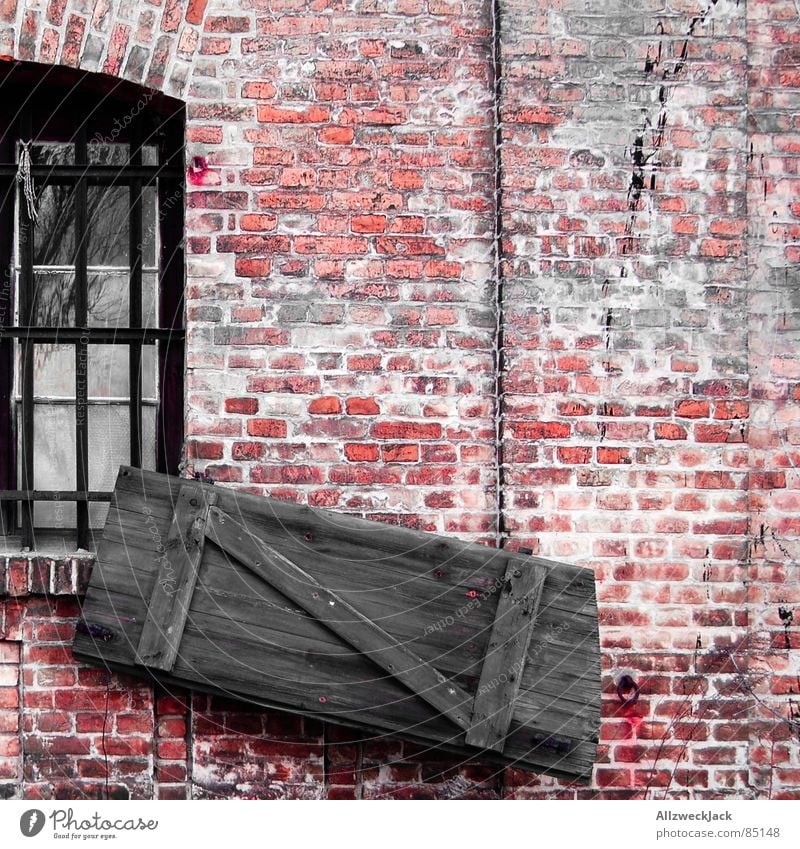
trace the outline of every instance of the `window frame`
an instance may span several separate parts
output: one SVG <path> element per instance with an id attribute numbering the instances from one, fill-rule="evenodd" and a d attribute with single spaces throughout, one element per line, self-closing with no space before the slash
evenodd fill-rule
<path id="1" fill-rule="evenodd" d="M 155 470 L 176 475 L 183 442 L 184 300 L 183 203 L 167 202 L 184 195 L 184 104 L 131 84 L 82 72 L 37 68 L 21 62 L 1 81 L 5 95 L 11 82 L 21 83 L 20 101 L 0 140 L 0 183 L 5 193 L 0 215 L 0 376 L 0 434 L 7 436 L 0 450 L 0 516 L 3 536 L 21 535 L 21 548 L 35 548 L 34 503 L 38 501 L 75 502 L 77 547 L 91 549 L 94 530 L 89 525 L 89 504 L 111 500 L 111 491 L 89 491 L 89 452 L 87 359 L 90 344 L 125 345 L 129 351 L 130 466 L 142 465 L 142 350 L 145 345 L 158 344 Z M 34 281 L 33 226 L 17 177 L 16 150 L 19 141 L 75 144 L 75 165 L 32 165 L 30 170 L 37 194 L 47 185 L 67 185 L 73 187 L 76 244 L 74 258 L 75 319 L 72 327 L 36 327 L 31 296 Z M 75 489 L 54 491 L 34 488 L 34 345 L 44 343 L 68 344 L 75 350 Z M 129 317 L 126 327 L 88 327 L 87 197 L 90 185 L 129 187 L 128 216 Z M 143 249 L 143 188 L 155 185 L 160 249 L 156 256 L 157 302 L 155 327 L 143 327 L 142 305 Z M 89 165 L 88 143 L 97 140 L 130 145 L 127 165 Z M 159 156 L 153 166 L 142 162 L 143 144 L 155 144 Z M 16 346 L 20 347 L 20 381 L 16 382 Z M 19 255 L 14 257 L 17 234 Z M 13 324 L 18 307 L 19 324 Z"/>

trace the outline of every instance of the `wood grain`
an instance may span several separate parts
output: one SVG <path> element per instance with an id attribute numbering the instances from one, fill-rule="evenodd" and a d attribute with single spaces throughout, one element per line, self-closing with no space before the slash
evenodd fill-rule
<path id="1" fill-rule="evenodd" d="M 466 743 L 484 749 L 503 750 L 523 675 L 546 573 L 542 566 L 530 565 L 526 568 L 517 564 L 511 564 L 506 573 L 497 605 L 494 621 L 473 707 L 472 723 L 466 734 Z"/>
<path id="2" fill-rule="evenodd" d="M 323 586 L 370 618 L 387 634 L 458 685 L 471 698 L 476 695 L 500 596 L 498 590 L 509 567 L 541 569 L 544 576 L 539 606 L 502 753 L 468 746 L 463 730 L 305 610 L 207 539 L 178 654 L 170 672 L 140 665 L 136 653 L 160 569 L 159 539 L 167 536 L 184 481 L 134 469 L 121 470 L 83 609 L 84 618 L 110 629 L 115 637 L 107 643 L 79 633 L 73 646 L 76 657 L 174 685 L 179 684 L 362 729 L 363 736 L 394 734 L 412 742 L 496 764 L 510 764 L 580 781 L 591 776 L 599 731 L 600 661 L 594 577 L 589 570 L 324 511 L 194 482 L 205 493 L 216 493 L 217 507 L 269 544 Z"/>
<path id="3" fill-rule="evenodd" d="M 168 534 L 160 556 L 159 571 L 153 591 L 148 603 L 147 616 L 137 649 L 137 661 L 143 665 L 167 671 L 172 668 L 179 650 L 190 604 L 194 591 L 205 542 L 204 530 L 210 505 L 216 501 L 216 492 L 205 493 L 200 486 L 187 484 L 181 488 Z"/>
<path id="4" fill-rule="evenodd" d="M 381 628 L 378 624 L 339 594 L 323 586 L 311 575 L 226 514 L 216 508 L 211 508 L 206 533 L 225 551 L 288 598 L 303 608 L 329 629 L 406 686 L 414 693 L 440 711 L 462 729 L 470 729 L 472 696 Z"/>

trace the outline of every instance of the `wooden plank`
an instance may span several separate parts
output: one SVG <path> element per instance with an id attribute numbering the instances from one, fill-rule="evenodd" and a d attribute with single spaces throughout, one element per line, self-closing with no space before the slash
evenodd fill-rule
<path id="1" fill-rule="evenodd" d="M 460 727 L 466 730 L 470 725 L 469 706 L 473 697 L 385 631 L 341 596 L 327 589 L 312 576 L 216 507 L 211 507 L 205 532 L 221 548 L 287 597 L 302 607 L 335 633 L 394 677 Z"/>
<path id="2" fill-rule="evenodd" d="M 535 559 L 425 532 L 397 526 L 380 524 L 349 514 L 337 514 L 302 505 L 218 487 L 219 509 L 235 516 L 250 528 L 257 528 L 261 536 L 269 535 L 269 539 L 282 549 L 289 544 L 303 548 L 310 563 L 316 554 L 325 554 L 338 559 L 343 570 L 357 563 L 402 570 L 409 580 L 417 580 L 421 574 L 437 574 L 436 580 L 446 584 L 459 580 L 481 589 L 501 580 L 509 557 L 524 562 Z M 145 506 L 155 513 L 171 513 L 169 506 L 177 496 L 182 480 L 133 468 L 122 470 L 129 473 L 118 478 L 114 491 L 122 495 L 129 510 L 141 512 Z M 563 564 L 568 571 L 584 572 L 576 567 Z"/>
<path id="3" fill-rule="evenodd" d="M 499 597 L 494 621 L 473 707 L 472 723 L 466 734 L 466 744 L 485 749 L 503 751 L 523 673 L 546 574 L 545 570 L 533 565 L 526 568 L 512 561 L 506 571 L 503 588 Z"/>
<path id="4" fill-rule="evenodd" d="M 217 674 L 219 666 L 210 655 L 216 655 L 227 671 L 227 680 L 238 680 L 231 692 L 240 692 L 243 685 L 262 685 L 262 693 L 290 707 L 298 705 L 299 696 L 308 697 L 307 681 L 317 681 L 319 694 L 328 698 L 316 707 L 320 714 L 333 714 L 341 709 L 343 696 L 347 697 L 348 713 L 359 706 L 375 727 L 385 720 L 399 733 L 421 721 L 411 710 L 411 698 L 404 686 L 388 675 L 376 674 L 379 668 L 312 617 L 276 608 L 266 593 L 280 594 L 258 578 L 253 578 L 262 586 L 251 593 L 251 608 L 245 607 L 240 599 L 215 596 L 212 600 L 202 591 L 202 572 L 194 595 L 179 655 L 171 672 L 194 684 Z M 144 616 L 144 599 L 135 593 L 105 592 L 95 586 L 85 606 L 84 617 L 87 622 L 109 628 L 115 639 L 88 648 L 101 651 L 104 660 L 134 661 L 133 651 L 138 641 Z M 562 704 L 565 681 L 558 679 L 547 692 L 538 691 L 531 716 L 536 717 L 536 730 L 573 738 L 576 746 L 593 728 L 571 720 L 584 703 L 576 699 L 585 689 L 578 681 L 575 704 Z M 521 739 L 521 748 L 511 753 L 511 741 L 505 751 L 505 756 L 525 758 L 531 739 Z M 203 638 L 208 657 L 192 649 L 192 643 Z M 455 740 L 452 728 L 446 720 L 448 739 Z M 420 701 L 428 717 L 436 715 Z M 263 673 L 266 668 L 283 680 Z M 188 660 L 197 657 L 195 666 Z"/>
<path id="5" fill-rule="evenodd" d="M 186 483 L 180 490 L 166 541 L 160 554 L 158 576 L 148 605 L 147 616 L 137 650 L 137 662 L 148 667 L 168 671 L 174 666 L 196 582 L 205 540 L 204 530 L 210 507 L 216 500 L 216 493 L 204 491 L 200 485 Z"/>
<path id="6" fill-rule="evenodd" d="M 591 775 L 599 725 L 599 646 L 594 577 L 591 570 L 466 543 L 402 527 L 391 526 L 217 486 L 197 484 L 219 496 L 218 505 L 325 586 L 348 599 L 392 636 L 475 696 L 507 564 L 539 564 L 547 576 L 504 751 L 482 750 L 481 762 L 514 765 L 565 778 L 587 778 Z M 465 746 L 465 732 L 292 601 L 207 540 L 179 654 L 170 672 L 139 666 L 135 654 L 161 564 L 158 542 L 167 537 L 183 480 L 130 468 L 121 470 L 83 610 L 84 621 L 110 629 L 114 636 L 109 641 L 78 633 L 73 647 L 76 657 L 154 679 L 315 717 L 377 734 L 392 734 L 428 747 L 476 758 L 477 749 Z"/>
<path id="7" fill-rule="evenodd" d="M 281 547 L 294 558 L 303 556 L 302 565 L 329 586 L 337 576 L 336 586 L 345 586 L 358 593 L 359 605 L 399 641 L 413 644 L 418 653 L 445 673 L 457 677 L 464 688 L 475 691 L 494 615 L 495 598 L 489 595 L 465 615 L 457 616 L 458 595 L 452 606 L 436 609 L 436 599 L 443 601 L 451 592 L 446 577 L 437 578 L 427 569 L 415 581 L 399 581 L 395 557 L 380 557 L 368 568 L 361 548 L 361 562 L 353 564 L 312 549 L 316 541 L 297 541 L 295 532 L 280 538 Z M 593 576 L 586 570 L 560 563 L 557 569 L 549 569 L 522 689 L 533 691 L 520 697 L 516 719 L 523 724 L 530 712 L 554 714 L 562 701 L 566 706 L 592 703 L 599 718 L 599 671 L 587 681 L 585 669 L 599 670 L 597 623 Z M 103 551 L 113 537 L 127 549 L 152 543 L 149 534 L 138 529 L 140 513 L 127 509 L 135 503 L 153 519 L 158 513 L 166 535 L 170 486 L 161 487 L 162 501 L 153 500 L 154 487 L 148 478 L 146 485 L 147 499 L 120 486 L 106 527 Z M 268 589 L 255 577 L 252 590 L 235 591 L 236 586 L 247 580 L 212 542 L 204 554 L 205 572 L 210 587 L 233 592 L 232 604 L 225 609 L 232 622 L 251 621 L 246 605 L 255 605 Z M 146 575 L 138 568 L 150 569 L 157 558 L 142 550 L 134 557 L 122 557 L 117 551 L 105 561 L 100 572 L 116 585 L 146 584 Z M 297 506 L 280 503 L 279 523 L 269 526 L 270 539 L 292 520 L 288 510 Z M 259 527 L 259 533 L 272 514 L 257 516 L 243 509 L 247 521 Z M 282 633 L 303 632 L 306 624 L 301 616 Z M 277 625 L 274 608 L 267 604 L 262 615 Z M 113 521 L 117 507 L 124 516 L 124 532 Z M 429 628 L 425 623 L 444 623 L 450 613 L 447 627 Z M 568 655 L 555 650 L 562 644 L 569 647 Z M 392 590 L 381 596 L 375 593 L 382 587 Z M 241 494 L 222 491 L 224 495 L 242 498 Z M 259 615 L 257 605 L 252 608 L 256 622 Z M 383 571 L 391 564 L 390 574 L 383 578 Z M 469 585 L 461 583 L 462 595 Z M 276 632 L 274 640 L 286 639 Z M 540 567 L 543 561 L 529 558 Z M 498 555 L 488 550 L 496 563 Z M 465 671 L 474 684 L 464 678 Z"/>
<path id="8" fill-rule="evenodd" d="M 390 676 L 376 680 L 373 663 L 352 649 L 346 665 L 331 662 L 326 644 L 319 662 L 301 651 L 286 652 L 283 634 L 271 632 L 272 608 L 266 607 L 260 628 L 234 620 L 239 607 L 217 610 L 211 619 L 191 609 L 177 662 L 168 677 L 171 684 L 212 691 L 245 701 L 303 713 L 346 725 L 358 724 L 383 734 L 394 734 L 430 746 L 444 742 L 464 754 L 464 733 L 453 733 L 453 725 Z M 537 697 L 525 726 L 513 726 L 502 760 L 564 777 L 590 774 L 595 748 L 596 721 L 588 719 L 573 706 L 562 706 L 558 698 Z M 84 616 L 89 622 L 107 627 L 115 632 L 114 640 L 99 643 L 86 634 L 78 634 L 73 650 L 76 657 L 117 667 L 122 671 L 141 673 L 142 667 L 132 667 L 146 601 L 136 594 L 108 593 L 96 585 L 88 598 Z M 552 751 L 540 742 L 552 737 L 569 741 L 568 752 Z M 303 682 L 315 674 L 320 687 L 313 691 Z M 487 752 L 480 757 L 487 762 L 500 754 Z M 258 603 L 258 593 L 254 593 L 254 604 Z M 306 625 L 315 624 L 309 616 Z M 199 598 L 195 591 L 193 606 Z"/>
<path id="9" fill-rule="evenodd" d="M 398 641 L 406 644 L 425 660 L 436 665 L 446 675 L 467 675 L 477 683 L 493 619 L 493 608 L 485 604 L 460 617 L 457 610 L 467 599 L 464 592 L 423 581 L 408 585 L 409 595 L 395 598 L 393 594 L 361 589 L 357 582 L 348 583 L 346 592 L 357 593 L 359 609 L 378 622 Z M 305 633 L 316 620 L 222 551 L 211 539 L 207 541 L 189 615 L 196 608 L 199 596 L 212 592 L 233 622 L 266 621 L 274 630 L 289 633 Z M 87 601 L 96 585 L 104 584 L 118 591 L 140 596 L 144 604 L 152 594 L 159 559 L 157 553 L 147 547 L 154 545 L 150 533 L 127 529 L 122 533 L 107 523 L 101 553 Z M 427 623 L 444 621 L 446 617 L 453 624 L 445 628 L 429 629 Z M 313 572 L 318 581 L 326 585 L 327 569 Z M 339 640 L 329 630 L 321 628 L 328 642 Z M 287 612 L 281 617 L 279 607 L 296 613 L 292 616 Z M 331 561 L 329 569 L 332 573 L 338 565 Z M 168 527 L 163 527 L 163 537 L 167 535 Z M 407 616 L 398 615 L 404 610 L 409 611 Z M 411 596 L 412 585 L 418 592 Z"/>

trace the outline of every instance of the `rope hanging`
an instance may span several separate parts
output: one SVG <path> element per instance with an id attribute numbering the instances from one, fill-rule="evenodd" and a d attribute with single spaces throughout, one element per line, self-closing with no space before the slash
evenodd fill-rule
<path id="1" fill-rule="evenodd" d="M 16 175 L 16 181 L 22 185 L 23 190 L 27 204 L 28 215 L 31 221 L 36 223 L 38 216 L 37 203 L 35 189 L 31 173 L 31 162 L 30 149 L 31 141 L 21 142 L 18 167 Z"/>

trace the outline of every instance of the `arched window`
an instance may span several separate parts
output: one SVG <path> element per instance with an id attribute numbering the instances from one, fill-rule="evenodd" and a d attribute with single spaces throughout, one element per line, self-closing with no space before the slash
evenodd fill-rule
<path id="1" fill-rule="evenodd" d="M 0 268 L 0 489 L 4 535 L 21 535 L 22 547 L 34 548 L 37 532 L 76 532 L 78 547 L 91 548 L 92 528 L 102 527 L 119 464 L 127 464 L 176 473 L 183 436 L 183 104 L 148 90 L 103 76 L 25 63 L 14 63 L 0 70 L 4 125 L 0 139 Z"/>

